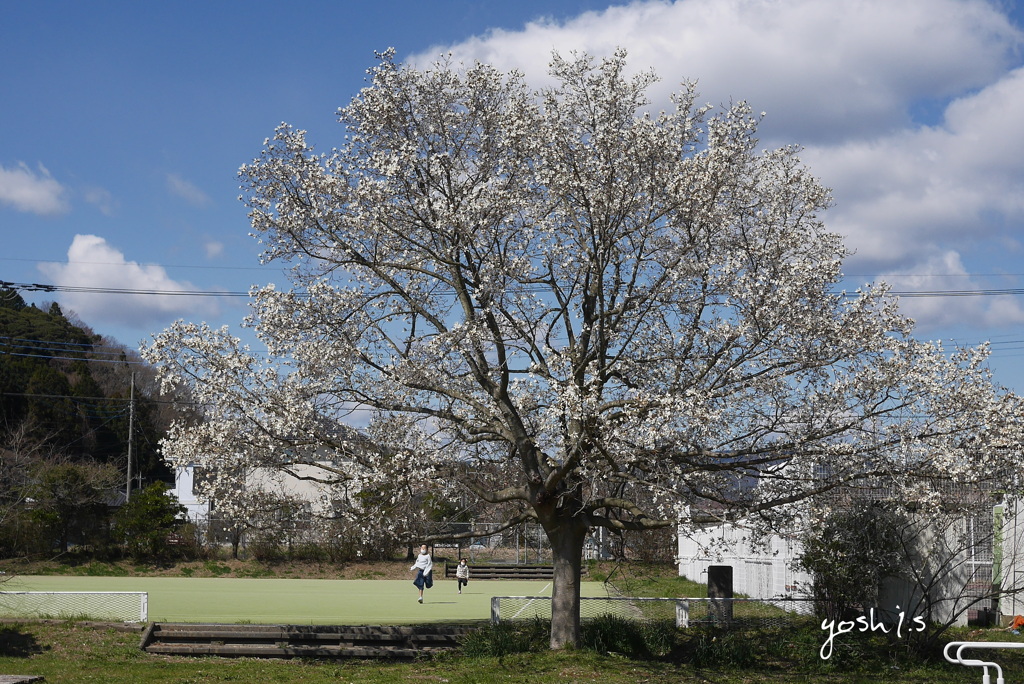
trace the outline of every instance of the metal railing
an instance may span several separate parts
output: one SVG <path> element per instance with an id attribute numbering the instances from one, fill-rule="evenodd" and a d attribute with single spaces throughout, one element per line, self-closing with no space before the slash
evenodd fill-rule
<path id="1" fill-rule="evenodd" d="M 944 648 L 943 653 L 946 660 L 951 663 L 971 667 L 979 667 L 983 669 L 982 684 L 992 684 L 988 668 L 994 668 L 997 674 L 996 684 L 1004 684 L 1002 668 L 995 662 L 967 658 L 963 657 L 963 652 L 969 649 L 1024 649 L 1024 642 L 949 642 Z M 951 656 L 950 651 L 955 648 L 955 655 Z"/>

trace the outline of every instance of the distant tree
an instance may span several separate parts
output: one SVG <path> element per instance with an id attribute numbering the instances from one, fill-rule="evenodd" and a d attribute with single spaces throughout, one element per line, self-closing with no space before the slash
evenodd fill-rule
<path id="1" fill-rule="evenodd" d="M 242 174 L 253 230 L 266 247 L 264 259 L 291 262 L 291 288 L 267 286 L 254 297 L 252 325 L 271 356 L 254 356 L 227 332 L 181 322 L 157 337 L 144 354 L 161 369 L 167 388 L 187 388 L 206 414 L 204 423 L 173 428 L 163 450 L 171 462 L 210 465 L 239 462 L 268 469 L 289 469 L 297 446 L 335 453 L 338 465 L 319 474 L 342 491 L 368 486 L 398 501 L 430 489 L 507 507 L 506 526 L 539 521 L 550 542 L 554 560 L 552 647 L 578 643 L 582 547 L 591 529 L 640 530 L 701 523 L 709 515 L 778 524 L 789 517 L 791 504 L 846 483 L 923 471 L 964 478 L 987 477 L 1006 465 L 993 440 L 1017 437 L 1020 401 L 993 388 L 982 349 L 953 353 L 913 340 L 912 327 L 881 287 L 850 294 L 836 291 L 847 250 L 820 220 L 830 195 L 799 162 L 796 149 L 758 150 L 757 117 L 744 102 L 716 112 L 697 104 L 693 86 L 684 85 L 667 112 L 647 113 L 651 73 L 629 74 L 624 56 L 551 60 L 551 87 L 532 93 L 521 77 L 480 64 L 461 69 L 444 62 L 425 72 L 395 63 L 389 52 L 370 73 L 370 83 L 339 115 L 346 134 L 339 149 L 315 152 L 304 132 L 283 124 Z M 337 428 L 356 411 L 366 426 L 363 440 L 350 439 Z M 389 520 L 401 533 L 411 522 Z"/>
<path id="2" fill-rule="evenodd" d="M 171 535 L 185 523 L 186 510 L 162 482 L 155 482 L 142 489 L 133 492 L 131 498 L 114 516 L 113 532 L 115 540 L 121 544 L 127 554 L 137 560 L 166 560 L 178 554 Z"/>
<path id="3" fill-rule="evenodd" d="M 102 540 L 108 527 L 110 504 L 120 480 L 120 473 L 111 465 L 69 460 L 65 457 L 34 462 L 31 467 L 30 481 L 26 484 L 27 502 L 32 520 L 37 524 L 42 535 L 40 541 L 47 541 L 47 550 L 53 548 L 65 554 L 72 542 L 87 544 Z"/>
<path id="4" fill-rule="evenodd" d="M 28 534 L 27 501 L 30 495 L 29 488 L 32 478 L 32 469 L 34 461 L 40 457 L 39 450 L 43 446 L 31 438 L 32 429 L 23 421 L 13 426 L 0 426 L 0 478 L 0 556 L 11 557 L 25 552 Z"/>
<path id="5" fill-rule="evenodd" d="M 67 378 L 63 373 L 49 366 L 37 366 L 32 374 L 25 389 L 28 399 L 28 419 L 36 431 L 36 437 L 51 444 L 56 450 L 72 449 L 81 434 L 81 427 L 77 408 L 71 397 L 71 388 Z"/>
<path id="6" fill-rule="evenodd" d="M 16 291 L 0 287 L 0 426 L 30 425 L 35 438 L 46 442 L 51 450 L 72 458 L 117 463 L 124 469 L 128 450 L 130 389 L 135 376 L 133 470 L 147 480 L 168 480 L 173 475 L 158 453 L 157 446 L 169 426 L 173 415 L 168 397 L 159 397 L 154 370 L 147 367 L 136 352 L 110 338 L 100 337 L 71 311 L 64 312 L 59 305 L 28 306 Z"/>

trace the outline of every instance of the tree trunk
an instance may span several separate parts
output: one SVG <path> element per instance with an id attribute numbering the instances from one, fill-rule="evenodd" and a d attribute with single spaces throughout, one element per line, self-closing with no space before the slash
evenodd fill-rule
<path id="1" fill-rule="evenodd" d="M 554 572 L 552 591 L 551 649 L 560 649 L 578 645 L 580 637 L 580 591 L 582 556 L 582 550 L 588 529 L 587 525 L 574 518 L 563 518 L 556 521 L 554 526 L 547 530 L 552 549 Z"/>

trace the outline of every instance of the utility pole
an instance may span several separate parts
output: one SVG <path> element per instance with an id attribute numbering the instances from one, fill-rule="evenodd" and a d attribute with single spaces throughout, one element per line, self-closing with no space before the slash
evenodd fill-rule
<path id="1" fill-rule="evenodd" d="M 126 503 L 130 500 L 132 485 L 133 434 L 134 422 L 134 384 L 135 373 L 132 371 L 131 378 L 130 393 L 129 416 L 129 424 L 127 462 Z"/>

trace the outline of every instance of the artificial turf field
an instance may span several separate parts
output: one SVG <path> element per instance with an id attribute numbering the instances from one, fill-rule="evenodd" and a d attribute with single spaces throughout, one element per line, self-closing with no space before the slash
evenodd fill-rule
<path id="1" fill-rule="evenodd" d="M 149 621 L 172 622 L 306 624 L 408 624 L 420 622 L 488 620 L 491 596 L 550 596 L 551 584 L 545 581 L 472 580 L 459 596 L 455 579 L 439 579 L 425 593 L 425 603 L 416 602 L 418 593 L 410 580 L 355 580 L 142 577 L 17 576 L 3 585 L 3 591 L 133 591 L 148 592 Z M 607 596 L 605 584 L 598 582 L 582 582 L 582 596 Z"/>

